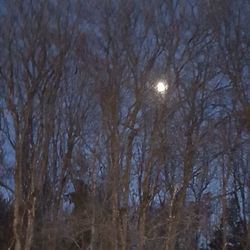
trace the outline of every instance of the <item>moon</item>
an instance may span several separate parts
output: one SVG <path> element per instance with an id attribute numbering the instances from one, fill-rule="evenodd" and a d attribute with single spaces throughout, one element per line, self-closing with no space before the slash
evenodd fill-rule
<path id="1" fill-rule="evenodd" d="M 157 93 L 158 92 L 162 94 L 165 93 L 168 88 L 168 86 L 165 82 L 161 81 L 159 81 L 156 86 Z"/>

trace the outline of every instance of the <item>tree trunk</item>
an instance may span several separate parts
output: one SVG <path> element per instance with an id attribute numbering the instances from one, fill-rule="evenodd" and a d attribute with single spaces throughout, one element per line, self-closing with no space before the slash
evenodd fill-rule
<path id="1" fill-rule="evenodd" d="M 145 227 L 146 213 L 145 208 L 141 208 L 141 213 L 140 211 L 139 216 L 138 229 L 139 235 L 138 250 L 144 250 L 145 248 Z"/>
<path id="2" fill-rule="evenodd" d="M 36 198 L 34 197 L 32 197 L 30 207 L 27 212 L 28 213 L 26 234 L 26 238 L 25 243 L 24 250 L 31 250 L 33 241 L 34 231 L 34 226 L 35 214 Z"/>
<path id="3" fill-rule="evenodd" d="M 18 191 L 16 191 L 18 189 L 17 186 L 18 186 L 16 182 L 15 184 L 15 195 L 14 208 L 14 215 L 13 228 L 15 240 L 15 250 L 22 250 L 22 228 L 21 224 L 22 216 L 20 212 L 21 212 L 22 208 L 21 202 L 20 195 Z"/>
<path id="4" fill-rule="evenodd" d="M 14 175 L 15 181 L 15 186 L 14 193 L 15 197 L 14 202 L 14 215 L 13 226 L 13 230 L 15 241 L 15 250 L 22 250 L 23 240 L 23 231 L 22 229 L 24 208 L 23 204 L 22 195 L 22 170 L 20 165 L 19 165 L 21 157 L 21 154 L 19 149 L 17 146 L 16 153 L 16 158 L 15 177 Z"/>

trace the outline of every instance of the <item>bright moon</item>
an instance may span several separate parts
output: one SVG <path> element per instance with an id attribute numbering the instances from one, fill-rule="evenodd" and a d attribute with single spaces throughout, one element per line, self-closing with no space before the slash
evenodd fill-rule
<path id="1" fill-rule="evenodd" d="M 164 93 L 167 89 L 168 88 L 167 84 L 161 81 L 159 83 L 158 81 L 156 88 L 159 93 Z"/>

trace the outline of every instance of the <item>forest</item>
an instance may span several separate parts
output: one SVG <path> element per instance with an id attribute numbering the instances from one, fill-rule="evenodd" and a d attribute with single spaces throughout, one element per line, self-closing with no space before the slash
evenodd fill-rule
<path id="1" fill-rule="evenodd" d="M 250 250 L 250 0 L 22 0 L 0 0 L 0 250 Z M 156 88 L 159 82 L 164 85 L 163 92 Z"/>

